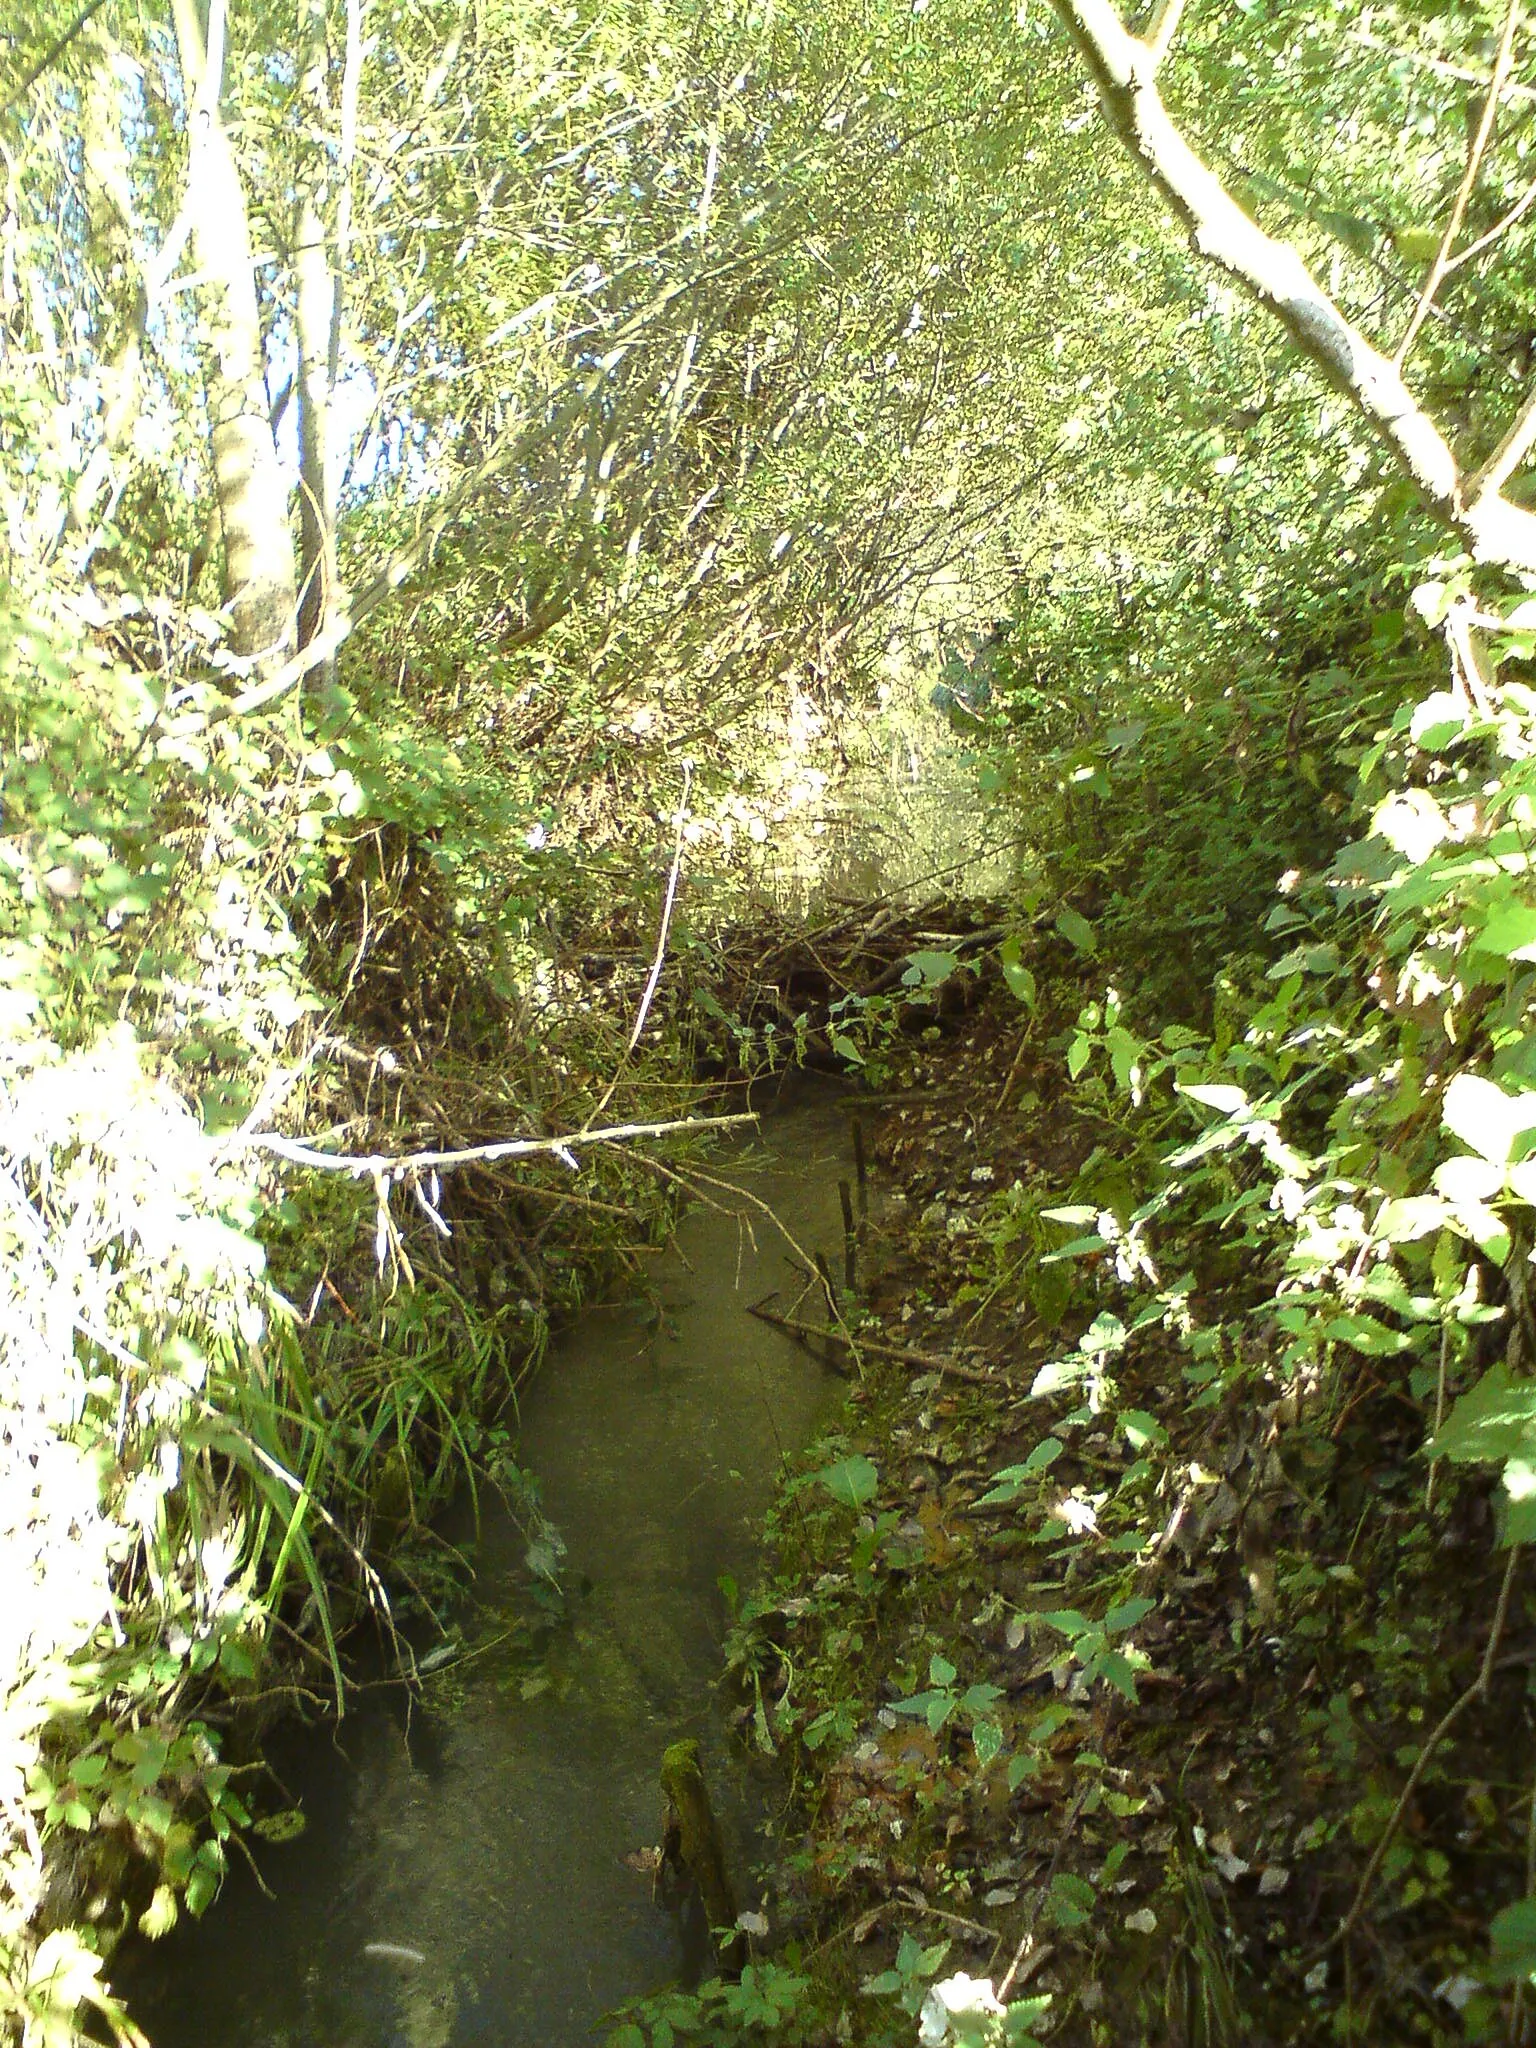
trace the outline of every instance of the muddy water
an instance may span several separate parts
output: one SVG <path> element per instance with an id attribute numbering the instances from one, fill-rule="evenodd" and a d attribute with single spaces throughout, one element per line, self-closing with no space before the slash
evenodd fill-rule
<path id="1" fill-rule="evenodd" d="M 536 1661 L 511 1641 L 447 1672 L 409 1712 L 386 1692 L 351 1710 L 337 1731 L 283 1747 L 275 1760 L 309 1822 L 297 1842 L 257 1847 L 269 1899 L 239 1870 L 203 1922 L 138 1955 L 123 1986 L 156 2048 L 282 2048 L 554 2048 L 591 2041 L 595 2022 L 620 2000 L 699 1969 L 702 1933 L 652 1900 L 650 1881 L 625 1859 L 658 1838 L 660 1757 L 670 1740 L 697 1735 L 740 1873 L 743 1906 L 766 1796 L 726 1740 L 716 1679 L 725 1619 L 719 1576 L 752 1577 L 755 1539 L 784 1452 L 802 1447 L 837 1410 L 839 1382 L 743 1308 L 774 1286 L 799 1293 L 787 1245 L 761 1214 L 740 1217 L 694 1209 L 655 1274 L 665 1319 L 623 1309 L 586 1314 L 558 1345 L 523 1403 L 520 1461 L 538 1476 L 546 1509 L 566 1542 L 570 1610 Z M 846 1112 L 830 1097 L 772 1116 L 757 1147 L 722 1168 L 775 1208 L 801 1243 L 840 1263 L 839 1175 L 848 1176 Z M 524 1537 L 508 1522 L 486 1523 L 476 1593 L 488 1608 L 525 1609 Z"/>

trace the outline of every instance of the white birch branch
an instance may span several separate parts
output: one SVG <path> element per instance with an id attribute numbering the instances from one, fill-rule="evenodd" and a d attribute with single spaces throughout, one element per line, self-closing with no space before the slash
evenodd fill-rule
<path id="1" fill-rule="evenodd" d="M 237 1137 L 231 1150 L 254 1149 L 269 1153 L 297 1165 L 369 1178 L 392 1177 L 426 1169 L 446 1169 L 470 1164 L 537 1156 L 564 1157 L 580 1147 L 688 1132 L 715 1131 L 757 1122 L 756 1113 L 746 1112 L 710 1118 L 686 1118 L 615 1126 L 553 1138 L 508 1140 L 468 1148 L 423 1151 L 404 1155 L 351 1155 L 330 1153 L 277 1133 L 254 1133 Z"/>

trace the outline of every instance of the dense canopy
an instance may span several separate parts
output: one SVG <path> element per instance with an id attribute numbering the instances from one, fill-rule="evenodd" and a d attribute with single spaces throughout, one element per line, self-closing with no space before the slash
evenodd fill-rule
<path id="1" fill-rule="evenodd" d="M 824 1052 L 867 1081 L 957 964 L 940 953 L 802 1012 L 767 965 L 807 891 L 823 913 L 850 814 L 880 871 L 866 788 L 904 706 L 958 774 L 961 837 L 1011 863 L 978 951 L 1098 1133 L 1093 1152 L 990 1209 L 971 1299 L 1010 1304 L 1095 1389 L 1140 1331 L 1168 1347 L 1171 1402 L 1347 1416 L 1368 1385 L 1412 1415 L 1421 1510 L 1394 1574 L 1474 1535 L 1503 1589 L 1459 1716 L 1486 1703 L 1502 1631 L 1524 1629 L 1535 1415 L 1529 1270 L 1536 1191 L 1536 693 L 1536 17 L 1517 0 L 1154 0 L 725 0 L 13 0 L 0 31 L 0 1985 L 0 2029 L 31 2044 L 135 2027 L 101 1974 L 123 1922 L 154 1936 L 209 1905 L 248 1819 L 209 1707 L 279 1681 L 303 1636 L 343 1687 L 342 1624 L 386 1603 L 398 1542 L 465 1478 L 511 1464 L 497 1402 L 583 1297 L 641 1285 L 637 1240 L 663 1231 L 674 1184 L 624 1144 L 593 1148 L 578 1204 L 558 1146 L 577 1133 L 707 1115 L 704 1079 Z M 1536 1911 L 1509 1857 L 1466 1913 L 1425 1935 L 1445 1984 L 1372 1991 L 1436 2039 L 1525 2025 Z M 1360 1894 L 1328 1901 L 1354 1937 L 1379 1878 L 1425 1913 L 1397 1839 L 1440 1707 L 1405 1664 L 1390 1667 L 1369 1791 L 1345 1826 Z M 871 2040 L 913 2036 L 911 1969 L 850 2020 Z M 1135 1691 L 1134 1671 L 1073 1607 L 1089 1692 Z M 1144 1564 L 1183 1481 L 1149 1432 Z M 1320 2039 L 1370 2032 L 1344 1991 L 1313 2000 Z M 1260 1634 L 1284 1637 L 1296 1615 L 1263 1593 Z M 456 1174 L 437 1154 L 519 1144 Z"/>

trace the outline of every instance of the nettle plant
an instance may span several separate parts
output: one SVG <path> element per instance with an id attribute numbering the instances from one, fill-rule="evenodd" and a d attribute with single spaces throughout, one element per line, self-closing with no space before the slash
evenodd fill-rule
<path id="1" fill-rule="evenodd" d="M 1075 1202 L 1042 1213 L 1075 1233 L 1054 1256 L 1094 1259 L 1132 1293 L 1129 1314 L 1095 1322 L 1059 1376 L 1083 1376 L 1124 1331 L 1167 1317 L 1178 1291 L 1161 1272 L 1161 1245 L 1204 1239 L 1219 1266 L 1234 1249 L 1271 1284 L 1265 1316 L 1282 1339 L 1278 1360 L 1285 1372 L 1320 1371 L 1340 1348 L 1433 1368 L 1415 1391 L 1444 1393 L 1478 1326 L 1501 1318 L 1513 1333 L 1527 1322 L 1528 1215 L 1536 1200 L 1536 889 L 1532 877 L 1536 790 L 1536 690 L 1496 679 L 1500 662 L 1536 648 L 1536 605 L 1520 604 L 1487 643 L 1486 676 L 1404 707 L 1360 765 L 1368 828 L 1318 879 L 1289 875 L 1266 927 L 1289 946 L 1246 985 L 1235 973 L 1218 993 L 1216 1028 L 1207 1035 L 1179 1026 L 1146 1038 L 1132 1029 L 1116 991 L 1084 1008 L 1068 1047 L 1069 1071 L 1122 1110 L 1143 1184 L 1118 1203 Z M 1457 600 L 1436 585 L 1418 599 L 1432 617 Z"/>
<path id="2" fill-rule="evenodd" d="M 1084 1007 L 1067 1043 L 1067 1066 L 1080 1095 L 1116 1130 L 1117 1180 L 1095 1154 L 1064 1204 L 1034 1212 L 1065 1235 L 1048 1256 L 1086 1269 L 1101 1300 L 1077 1343 L 1037 1375 L 1037 1394 L 1083 1389 L 1087 1414 L 1116 1415 L 1115 1363 L 1138 1332 L 1161 1326 L 1188 1351 L 1184 1377 L 1197 1405 L 1216 1403 L 1259 1369 L 1305 1396 L 1324 1394 L 1355 1354 L 1397 1371 L 1425 1413 L 1430 1457 L 1499 1470 L 1503 1545 L 1536 1538 L 1536 1412 L 1530 1279 L 1536 1187 L 1536 692 L 1517 666 L 1536 657 L 1536 600 L 1477 603 L 1463 571 L 1417 590 L 1414 609 L 1445 634 L 1452 660 L 1448 685 L 1402 706 L 1359 759 L 1357 814 L 1364 828 L 1319 875 L 1286 874 L 1265 925 L 1272 957 L 1234 962 L 1217 988 L 1212 1027 L 1138 1031 L 1115 989 Z M 1228 1321 L 1196 1326 L 1186 1263 L 1227 1292 Z M 1037 1478 L 1038 1466 L 997 1475 L 1002 1488 Z M 1536 1939 L 1520 1966 L 1536 1971 Z"/>

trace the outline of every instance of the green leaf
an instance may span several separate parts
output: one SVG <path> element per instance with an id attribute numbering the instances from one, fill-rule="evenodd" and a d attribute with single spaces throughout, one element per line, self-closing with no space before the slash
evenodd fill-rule
<path id="1" fill-rule="evenodd" d="M 175 1926 L 178 1916 L 178 1903 L 175 1891 L 169 1884 L 161 1883 L 155 1889 L 150 1903 L 139 1916 L 138 1929 L 150 1940 L 160 1939 Z"/>
<path id="2" fill-rule="evenodd" d="M 1084 1616 L 1075 1610 L 1054 1610 L 1042 1614 L 1040 1618 L 1049 1626 L 1075 1640 L 1089 1629 L 1090 1624 Z"/>
<path id="3" fill-rule="evenodd" d="M 957 954 L 948 951 L 918 950 L 907 956 L 909 964 L 900 979 L 905 986 L 938 986 L 948 979 L 960 965 Z"/>
<path id="4" fill-rule="evenodd" d="M 1536 1381 L 1512 1379 L 1506 1364 L 1499 1360 L 1473 1387 L 1457 1399 L 1438 1434 L 1429 1445 L 1430 1456 L 1444 1456 L 1456 1463 L 1500 1462 L 1518 1452 L 1528 1441 L 1536 1444 Z"/>
<path id="5" fill-rule="evenodd" d="M 1324 1336 L 1345 1343 L 1366 1355 L 1377 1356 L 1394 1355 L 1411 1348 L 1411 1340 L 1402 1333 L 1394 1331 L 1369 1315 L 1351 1312 L 1332 1317 L 1323 1326 Z"/>
<path id="6" fill-rule="evenodd" d="M 819 1470 L 810 1476 L 835 1500 L 854 1509 L 862 1508 L 874 1497 L 878 1486 L 878 1470 L 867 1456 L 857 1454 Z"/>
<path id="7" fill-rule="evenodd" d="M 1495 1982 L 1507 1982 L 1536 1974 L 1536 1897 L 1528 1897 L 1500 1911 L 1490 1924 L 1491 1960 L 1488 1974 Z"/>
<path id="8" fill-rule="evenodd" d="M 1440 752 L 1462 736 L 1471 722 L 1471 711 L 1462 698 L 1448 691 L 1432 693 L 1413 709 L 1409 730 L 1414 744 L 1427 752 Z"/>
<path id="9" fill-rule="evenodd" d="M 1078 952 L 1093 954 L 1097 948 L 1097 939 L 1092 925 L 1081 914 L 1069 907 L 1064 907 L 1056 918 L 1056 928 Z"/>
<path id="10" fill-rule="evenodd" d="M 1446 1087 L 1442 1113 L 1443 1124 L 1486 1161 L 1502 1165 L 1524 1156 L 1536 1129 L 1536 1090 L 1523 1090 L 1512 1096 L 1494 1082 L 1468 1071 L 1456 1074 Z"/>
<path id="11" fill-rule="evenodd" d="M 1137 1704 L 1135 1669 L 1122 1653 L 1107 1648 L 1094 1659 L 1090 1675 L 1104 1678 L 1132 1704 Z"/>
<path id="12" fill-rule="evenodd" d="M 940 1654 L 934 1654 L 930 1660 L 930 1683 L 936 1686 L 949 1686 L 957 1676 L 956 1667 Z"/>
<path id="13" fill-rule="evenodd" d="M 1536 962 L 1536 908 L 1509 899 L 1496 904 L 1481 930 L 1475 933 L 1474 943 L 1477 948 L 1507 959 Z"/>
<path id="14" fill-rule="evenodd" d="M 984 1715 L 1003 1695 L 1003 1689 L 992 1683 L 980 1682 L 969 1686 L 958 1701 L 958 1709 L 964 1715 L 973 1719 Z"/>
<path id="15" fill-rule="evenodd" d="M 1131 1629 L 1155 1607 L 1155 1601 L 1145 1596 L 1137 1596 L 1109 1609 L 1103 1625 L 1108 1632 L 1118 1633 Z"/>
<path id="16" fill-rule="evenodd" d="M 996 1759 L 1002 1750 L 1004 1739 L 1002 1730 L 997 1723 L 989 1720 L 977 1720 L 972 1731 L 972 1740 L 978 1766 L 985 1771 Z"/>
<path id="17" fill-rule="evenodd" d="M 1176 1088 L 1180 1094 L 1204 1106 L 1215 1109 L 1225 1116 L 1233 1116 L 1249 1108 L 1249 1101 L 1244 1089 L 1226 1084 L 1205 1084 L 1179 1083 Z"/>
<path id="18" fill-rule="evenodd" d="M 1006 984 L 1016 999 L 1032 1010 L 1037 1006 L 1037 986 L 1034 974 L 1022 964 L 1020 939 L 1018 935 L 1010 935 L 999 948 L 999 959 Z"/>
<path id="19" fill-rule="evenodd" d="M 1161 1445 L 1167 1442 L 1167 1432 L 1154 1416 L 1140 1409 L 1130 1409 L 1120 1412 L 1117 1418 L 1117 1427 L 1124 1431 L 1133 1449 L 1139 1452 L 1149 1445 Z"/>
<path id="20" fill-rule="evenodd" d="M 929 1720 L 936 1709 L 942 1709 L 941 1723 L 955 1705 L 954 1695 L 946 1689 L 925 1691 L 890 1703 L 890 1712 L 915 1718 Z"/>

